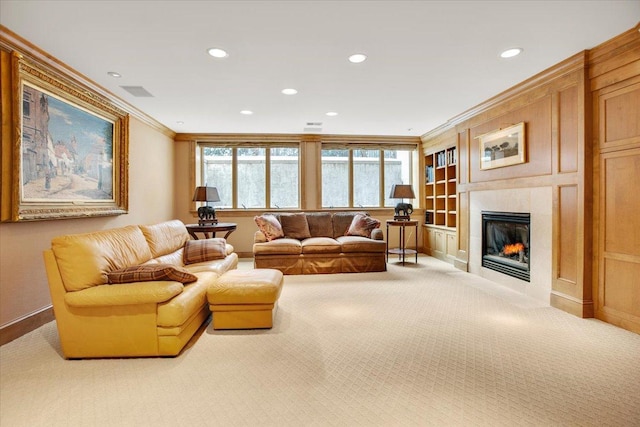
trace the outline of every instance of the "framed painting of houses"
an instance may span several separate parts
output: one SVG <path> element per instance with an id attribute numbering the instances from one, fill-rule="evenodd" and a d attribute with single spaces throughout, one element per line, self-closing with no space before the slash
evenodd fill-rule
<path id="1" fill-rule="evenodd" d="M 484 170 L 524 163 L 526 159 L 525 155 L 526 151 L 525 128 L 525 122 L 521 123 L 493 132 L 478 136 L 480 152 L 480 169 Z"/>
<path id="2" fill-rule="evenodd" d="M 2 178 L 11 181 L 10 212 L 3 208 L 3 221 L 28 221 L 115 215 L 128 213 L 128 115 L 117 107 L 107 98 L 86 88 L 63 74 L 25 59 L 20 55 L 14 54 L 12 58 L 13 72 L 13 115 L 14 141 L 11 156 L 11 169 L 3 165 Z M 3 204 L 9 200 L 3 196 Z"/>

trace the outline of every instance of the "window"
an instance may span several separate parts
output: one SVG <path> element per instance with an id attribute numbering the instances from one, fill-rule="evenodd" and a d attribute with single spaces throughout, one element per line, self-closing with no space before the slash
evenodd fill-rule
<path id="1" fill-rule="evenodd" d="M 270 203 L 271 207 L 280 208 L 298 208 L 300 199 L 299 194 L 299 148 L 270 148 Z"/>
<path id="2" fill-rule="evenodd" d="M 349 164 L 350 154 L 349 150 L 331 149 L 322 149 L 322 207 L 332 207 L 349 206 L 349 192 L 344 190 L 349 189 Z"/>
<path id="3" fill-rule="evenodd" d="M 353 155 L 353 206 L 358 207 L 380 207 L 380 150 L 363 150 L 359 149 L 352 151 Z"/>
<path id="4" fill-rule="evenodd" d="M 297 144 L 272 145 L 266 146 L 243 144 L 227 146 L 223 144 L 200 144 L 201 154 L 201 184 L 216 187 L 221 200 L 217 206 L 221 208 L 240 209 L 279 208 L 300 208 L 299 186 L 299 149 Z"/>
<path id="5" fill-rule="evenodd" d="M 237 193 L 238 207 L 247 208 L 263 208 L 267 206 L 266 201 L 266 148 L 236 148 L 237 156 Z"/>
<path id="6" fill-rule="evenodd" d="M 322 208 L 355 207 L 394 207 L 398 201 L 389 197 L 392 185 L 412 182 L 412 156 L 415 146 L 390 149 L 383 147 L 368 148 L 361 144 L 352 148 L 340 147 L 324 143 L 321 156 L 322 184 Z"/>

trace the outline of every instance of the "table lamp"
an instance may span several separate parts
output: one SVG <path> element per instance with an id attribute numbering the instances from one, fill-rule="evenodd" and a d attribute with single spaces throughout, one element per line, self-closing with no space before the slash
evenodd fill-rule
<path id="1" fill-rule="evenodd" d="M 405 198 L 410 199 L 414 199 L 415 195 L 411 185 L 396 184 L 398 185 L 392 185 L 391 191 L 390 198 L 395 199 L 399 199 L 403 200 Z M 410 215 L 413 211 L 413 206 L 410 204 L 402 201 L 396 205 L 395 210 L 394 220 L 398 221 L 401 220 L 410 220 Z M 404 215 L 400 215 L 401 212 Z"/>
<path id="2" fill-rule="evenodd" d="M 218 222 L 216 216 L 214 207 L 208 205 L 209 202 L 219 202 L 220 198 L 216 187 L 198 186 L 195 190 L 194 195 L 192 200 L 196 202 L 204 202 L 207 204 L 198 208 L 199 225 L 204 225 L 208 223 L 214 224 Z"/>

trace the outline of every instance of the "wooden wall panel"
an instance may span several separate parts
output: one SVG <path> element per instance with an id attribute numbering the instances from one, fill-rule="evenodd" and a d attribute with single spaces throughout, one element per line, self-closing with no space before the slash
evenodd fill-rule
<path id="1" fill-rule="evenodd" d="M 576 172 L 578 169 L 578 139 L 579 131 L 578 127 L 579 123 L 578 110 L 578 88 L 574 86 L 559 92 L 559 165 L 558 169 L 560 173 Z"/>
<path id="2" fill-rule="evenodd" d="M 458 184 L 466 184 L 468 181 L 469 169 L 468 164 L 470 144 L 469 143 L 469 132 L 468 128 L 458 132 L 458 171 Z"/>
<path id="3" fill-rule="evenodd" d="M 468 271 L 469 249 L 469 192 L 458 192 L 458 199 L 457 230 L 457 243 L 458 249 L 454 265 L 458 268 L 464 271 Z"/>
<path id="4" fill-rule="evenodd" d="M 617 259 L 606 259 L 604 266 L 604 286 L 601 291 L 600 300 L 602 304 L 599 308 L 606 313 L 627 320 L 640 319 L 640 282 L 637 277 L 640 277 L 640 263 L 628 262 Z M 607 284 L 619 284 L 620 282 L 626 286 L 607 286 Z"/>
<path id="5" fill-rule="evenodd" d="M 640 236 L 640 193 L 635 188 L 640 180 L 640 25 L 635 28 L 591 51 L 590 86 L 593 91 L 593 113 L 594 203 L 593 207 L 594 229 L 597 236 L 593 246 L 596 262 L 593 267 L 595 314 L 597 318 L 640 333 Z"/>
<path id="6" fill-rule="evenodd" d="M 600 149 L 610 149 L 640 142 L 640 101 L 640 82 L 600 95 L 599 101 L 600 125 L 599 133 Z"/>
<path id="7" fill-rule="evenodd" d="M 627 155 L 623 152 L 615 155 L 604 156 L 602 170 L 604 181 L 601 186 L 603 192 L 604 212 L 604 252 L 628 255 L 638 257 L 640 263 L 640 192 L 635 188 L 640 179 L 640 151 L 635 149 L 636 155 Z"/>
<path id="8" fill-rule="evenodd" d="M 599 207 L 601 217 L 599 239 L 599 277 L 597 289 L 596 317 L 640 333 L 640 258 L 640 192 L 635 191 L 633 183 L 640 182 L 640 148 L 619 150 L 601 154 L 600 175 L 600 202 Z"/>
<path id="9" fill-rule="evenodd" d="M 579 231 L 577 222 L 578 214 L 578 187 L 574 185 L 559 187 L 558 206 L 558 226 L 557 235 L 558 239 L 557 274 L 557 278 L 561 279 L 572 284 L 576 284 L 578 279 L 578 238 L 577 234 Z M 580 295 L 571 295 L 577 297 Z M 567 288 L 563 291 L 567 292 Z"/>
<path id="10" fill-rule="evenodd" d="M 470 173 L 470 182 L 476 182 L 491 181 L 505 179 L 528 177 L 551 174 L 552 126 L 552 108 L 551 96 L 546 96 L 531 104 L 479 125 L 471 128 Z M 486 133 L 513 125 L 524 121 L 526 125 L 526 140 L 527 150 L 525 163 L 517 165 L 489 170 L 480 170 L 480 152 L 477 137 Z"/>

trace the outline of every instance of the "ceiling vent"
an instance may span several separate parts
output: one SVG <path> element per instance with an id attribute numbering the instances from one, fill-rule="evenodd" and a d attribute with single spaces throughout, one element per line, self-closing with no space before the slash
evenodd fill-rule
<path id="1" fill-rule="evenodd" d="M 304 128 L 304 132 L 311 133 L 321 133 L 322 131 L 322 122 L 306 122 L 306 124 Z"/>
<path id="2" fill-rule="evenodd" d="M 120 87 L 128 92 L 135 97 L 152 97 L 154 96 L 141 86 L 120 86 Z"/>

